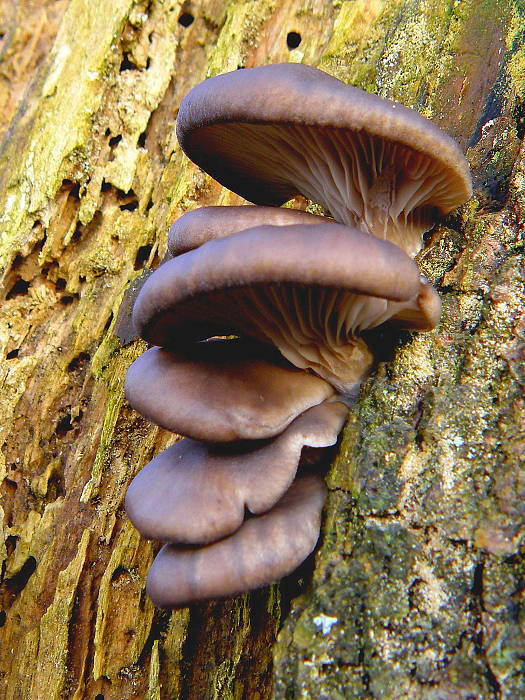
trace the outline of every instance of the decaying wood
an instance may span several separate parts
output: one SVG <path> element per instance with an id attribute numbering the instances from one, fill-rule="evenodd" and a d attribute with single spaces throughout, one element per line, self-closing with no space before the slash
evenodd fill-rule
<path id="1" fill-rule="evenodd" d="M 520 0 L 200 0 L 191 1 L 75 0 L 37 3 L 2 0 L 1 143 L 1 261 L 3 272 L 1 402 L 2 582 L 0 602 L 0 694 L 2 698 L 98 698 L 280 698 L 516 698 L 525 696 L 524 619 L 525 295 L 523 277 L 525 85 L 525 8 Z M 443 323 L 433 334 L 377 339 L 384 356 L 352 412 L 328 480 L 331 490 L 321 545 L 315 559 L 283 583 L 239 598 L 170 613 L 155 610 L 144 594 L 144 577 L 155 549 L 135 533 L 121 509 L 124 492 L 134 473 L 174 438 L 150 425 L 127 407 L 122 390 L 126 368 L 145 347 L 139 340 L 123 347 L 112 331 L 125 288 L 146 268 L 156 266 L 165 253 L 168 225 L 185 211 L 201 205 L 241 203 L 182 157 L 173 132 L 177 106 L 190 87 L 209 75 L 246 66 L 289 60 L 310 63 L 356 85 L 413 106 L 454 135 L 469 153 L 477 196 L 436 228 L 419 260 L 423 271 L 439 287 L 444 303 Z M 290 51 L 285 39 L 291 30 L 301 34 L 301 45 Z M 195 19 L 187 26 L 179 21 L 183 13 Z"/>

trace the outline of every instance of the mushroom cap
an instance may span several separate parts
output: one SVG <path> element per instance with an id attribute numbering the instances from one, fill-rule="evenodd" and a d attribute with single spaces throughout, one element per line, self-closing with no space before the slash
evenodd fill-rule
<path id="1" fill-rule="evenodd" d="M 392 240 L 412 254 L 421 247 L 420 234 L 432 226 L 437 217 L 450 211 L 471 197 L 470 172 L 463 154 L 454 140 L 412 109 L 345 84 L 320 70 L 302 64 L 286 63 L 258 67 L 215 76 L 196 86 L 184 98 L 177 118 L 177 135 L 182 148 L 188 157 L 222 184 L 254 203 L 278 206 L 299 193 L 324 206 L 337 220 Z"/>
<path id="2" fill-rule="evenodd" d="M 296 224 L 318 224 L 334 223 L 333 220 L 292 209 L 260 206 L 211 206 L 194 210 L 183 215 L 170 227 L 168 247 L 171 255 L 176 256 L 200 246 L 209 240 L 225 237 L 241 230 L 261 225 L 284 226 Z M 405 328 L 412 328 L 418 330 L 430 330 L 437 325 L 441 312 L 441 302 L 436 290 L 422 277 L 422 286 L 417 300 L 411 305 L 401 302 L 399 306 L 399 314 L 395 314 L 395 303 L 389 304 L 392 311 L 392 320 L 397 322 Z"/>
<path id="3" fill-rule="evenodd" d="M 209 317 L 213 316 L 213 308 L 205 313 L 193 313 L 203 296 L 216 291 L 271 284 L 291 284 L 342 289 L 350 293 L 379 297 L 395 301 L 408 301 L 420 292 L 420 276 L 416 264 L 395 245 L 346 226 L 320 223 L 316 225 L 260 226 L 241 231 L 219 239 L 211 240 L 197 248 L 164 263 L 148 279 L 142 288 L 133 309 L 133 320 L 142 337 L 150 342 L 165 346 L 206 338 L 212 335 L 227 335 L 232 333 L 232 323 L 217 321 L 216 332 L 210 333 Z"/>
<path id="4" fill-rule="evenodd" d="M 209 240 L 225 237 L 233 233 L 257 226 L 264 225 L 280 226 L 298 224 L 304 224 L 331 223 L 330 219 L 325 218 L 294 209 L 258 206 L 212 206 L 196 209 L 186 213 L 171 225 L 169 230 L 168 249 L 173 257 L 198 247 Z"/>
<path id="5" fill-rule="evenodd" d="M 246 510 L 255 515 L 266 512 L 278 501 L 291 485 L 298 467 L 303 447 L 324 448 L 335 444 L 348 410 L 342 402 L 326 402 L 307 411 L 293 421 L 282 434 L 268 441 L 246 441 L 224 445 L 207 444 L 188 439 L 182 440 L 159 455 L 141 470 L 129 486 L 126 497 L 126 510 L 129 518 L 143 536 L 165 542 L 191 544 L 201 544 L 216 541 L 236 531 L 243 523 Z"/>
<path id="6" fill-rule="evenodd" d="M 296 480 L 284 496 L 269 512 L 246 520 L 237 532 L 228 537 L 212 544 L 197 548 L 187 548 L 174 545 L 164 545 L 154 562 L 147 577 L 147 592 L 156 605 L 167 609 L 203 600 L 226 597 L 245 592 L 273 582 L 290 573 L 301 564 L 314 549 L 319 536 L 322 509 L 326 498 L 326 489 L 321 478 L 309 475 Z"/>
<path id="7" fill-rule="evenodd" d="M 161 427 L 195 439 L 216 442 L 225 442 L 243 439 L 251 440 L 268 438 L 280 433 L 302 412 L 332 396 L 334 391 L 327 382 L 292 366 L 272 348 L 246 339 L 233 339 L 195 343 L 176 352 L 156 347 L 149 349 L 132 364 L 126 377 L 125 392 L 129 403 L 141 414 Z"/>
<path id="8" fill-rule="evenodd" d="M 410 303 L 392 303 L 390 306 L 391 314 L 389 321 L 397 324 L 404 329 L 411 329 L 421 331 L 428 331 L 434 329 L 439 322 L 441 314 L 441 300 L 438 294 L 432 285 L 422 276 L 420 292 L 417 297 Z"/>
<path id="9" fill-rule="evenodd" d="M 136 301 L 133 313 L 134 324 L 145 339 L 157 345 L 172 347 L 218 335 L 244 334 L 274 345 L 294 366 L 311 369 L 345 393 L 353 392 L 372 363 L 372 357 L 365 344 L 357 338 L 360 331 L 379 325 L 401 310 L 400 304 L 389 306 L 390 301 L 414 305 L 422 289 L 419 272 L 414 262 L 398 246 L 338 223 L 316 225 L 260 226 L 212 240 L 165 263 L 145 283 Z"/>

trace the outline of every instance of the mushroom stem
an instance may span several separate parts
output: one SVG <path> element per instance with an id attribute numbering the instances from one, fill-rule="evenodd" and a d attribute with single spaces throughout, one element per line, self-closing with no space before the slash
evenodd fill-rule
<path id="1" fill-rule="evenodd" d="M 346 343 L 338 345 L 321 345 L 321 343 L 313 344 L 304 347 L 288 345 L 274 337 L 273 341 L 285 358 L 289 360 L 296 367 L 313 371 L 317 376 L 322 378 L 335 388 L 344 402 L 357 397 L 362 383 L 369 373 L 374 363 L 373 354 L 366 342 L 360 337 L 348 338 Z"/>

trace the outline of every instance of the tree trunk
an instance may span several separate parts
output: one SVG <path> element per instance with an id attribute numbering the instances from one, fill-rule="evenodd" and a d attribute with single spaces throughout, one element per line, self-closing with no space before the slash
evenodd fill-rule
<path id="1" fill-rule="evenodd" d="M 0 91 L 3 141 L 0 152 L 1 260 L 4 284 L 0 340 L 5 359 L 2 368 L 0 480 L 3 498 L 0 658 L 0 697 L 13 699 L 242 698 L 525 698 L 524 517 L 525 475 L 525 301 L 522 233 L 525 204 L 525 50 L 525 7 L 522 0 L 154 0 L 68 0 L 40 2 L 0 0 L 3 43 Z M 416 108 L 454 136 L 468 152 L 476 188 L 476 197 L 434 230 L 418 260 L 423 272 L 439 288 L 444 304 L 442 324 L 434 333 L 381 338 L 385 353 L 352 412 L 329 478 L 330 494 L 319 551 L 301 570 L 279 584 L 230 600 L 199 605 L 171 613 L 156 610 L 144 594 L 144 578 L 156 548 L 136 534 L 122 510 L 124 491 L 135 472 L 174 439 L 133 413 L 122 395 L 126 368 L 146 347 L 140 340 L 123 347 L 112 330 L 126 287 L 147 267 L 155 267 L 165 254 L 168 224 L 195 206 L 242 202 L 188 162 L 176 144 L 174 125 L 179 102 L 192 85 L 215 73 L 278 61 L 305 61 L 353 84 Z M 300 46 L 289 49 L 287 34 L 299 33 Z"/>

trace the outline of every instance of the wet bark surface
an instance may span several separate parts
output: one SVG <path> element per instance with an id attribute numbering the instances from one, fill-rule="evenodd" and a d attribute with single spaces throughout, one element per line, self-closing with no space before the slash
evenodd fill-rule
<path id="1" fill-rule="evenodd" d="M 0 490 L 1 494 L 0 697 L 11 698 L 331 698 L 517 698 L 525 696 L 524 619 L 525 294 L 523 276 L 525 85 L 525 7 L 521 1 L 357 0 L 328 3 L 323 0 L 216 0 L 209 2 L 67 0 L 50 3 L 1 2 L 0 167 L 2 297 L 0 335 L 2 362 Z M 475 182 L 475 198 L 434 229 L 418 259 L 422 270 L 440 291 L 444 306 L 442 323 L 434 333 L 374 337 L 380 362 L 352 410 L 328 479 L 330 494 L 318 553 L 283 583 L 238 598 L 171 612 L 156 610 L 145 596 L 143 580 L 156 548 L 135 533 L 122 510 L 124 491 L 137 470 L 176 438 L 141 419 L 123 399 L 123 381 L 127 367 L 146 347 L 140 340 L 123 346 L 112 331 L 125 290 L 145 269 L 157 266 L 166 252 L 168 225 L 185 211 L 202 205 L 242 203 L 186 160 L 175 141 L 174 127 L 178 105 L 187 90 L 210 74 L 277 61 L 305 61 L 364 89 L 412 106 L 453 135 L 467 151 Z"/>

